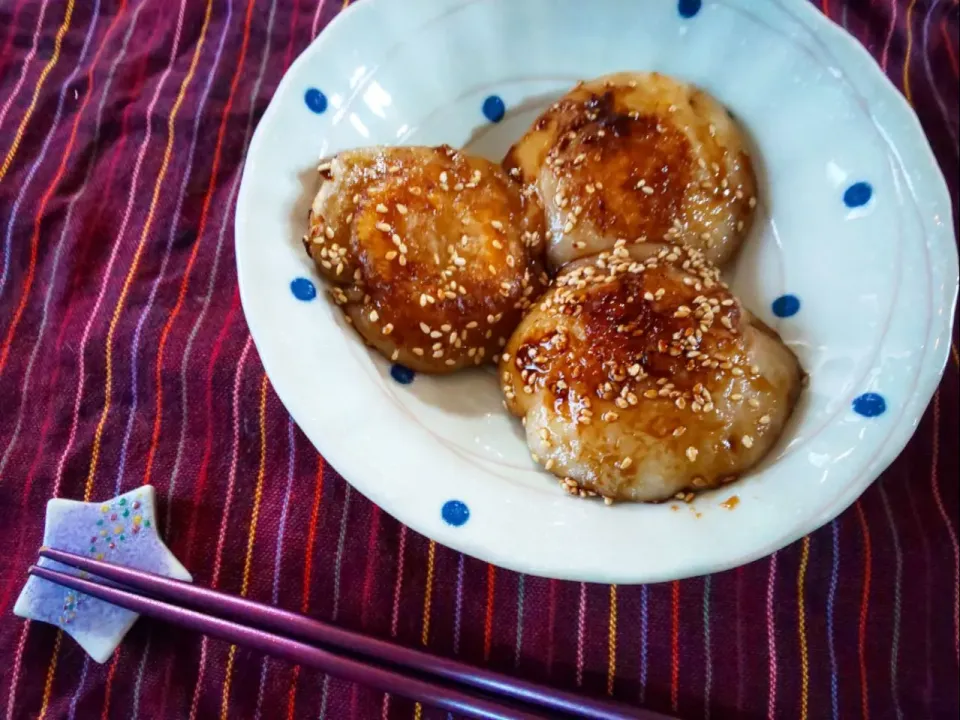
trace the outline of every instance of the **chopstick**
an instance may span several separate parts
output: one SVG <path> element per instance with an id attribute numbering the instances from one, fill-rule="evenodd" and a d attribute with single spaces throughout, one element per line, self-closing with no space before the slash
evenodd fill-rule
<path id="1" fill-rule="evenodd" d="M 150 597 L 42 567 L 30 568 L 33 574 L 141 613 L 162 619 L 302 664 L 318 667 L 327 672 L 452 711 L 483 718 L 537 717 L 516 709 L 475 704 L 480 699 L 455 686 L 466 686 L 532 706 L 594 720 L 633 718 L 640 720 L 664 720 L 664 716 L 606 700 L 591 698 L 539 685 L 346 630 L 298 614 L 192 584 L 50 548 L 40 548 L 41 556 L 147 593 Z M 360 659 L 346 658 L 307 644 L 312 642 L 384 665 L 370 675 L 371 667 Z M 410 686 L 407 676 L 397 674 L 405 670 L 421 674 Z M 447 682 L 442 687 L 429 682 L 435 677 Z"/>
<path id="2" fill-rule="evenodd" d="M 139 613 L 172 623 L 238 645 L 242 645 L 297 664 L 314 667 L 347 680 L 370 686 L 446 710 L 485 720 L 545 720 L 546 716 L 517 709 L 474 695 L 338 655 L 301 642 L 180 607 L 47 568 L 36 566 L 29 569 L 31 574 Z"/>

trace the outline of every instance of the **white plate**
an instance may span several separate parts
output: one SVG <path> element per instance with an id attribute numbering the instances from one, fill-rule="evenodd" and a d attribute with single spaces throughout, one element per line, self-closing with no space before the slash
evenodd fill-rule
<path id="1" fill-rule="evenodd" d="M 243 308 L 263 363 L 280 398 L 312 442 L 350 483 L 397 519 L 445 545 L 516 571 L 559 578 L 624 583 L 661 581 L 717 571 L 764 556 L 826 523 L 850 504 L 890 464 L 910 438 L 938 383 L 948 354 L 957 286 L 957 258 L 947 189 L 916 118 L 864 49 L 802 0 L 590 0 L 363 0 L 341 15 L 289 69 L 261 121 L 248 154 L 237 207 L 236 246 Z M 692 505 L 616 505 L 571 499 L 530 461 L 518 425 L 503 412 L 494 374 L 482 371 L 441 379 L 419 375 L 407 386 L 392 379 L 390 364 L 370 354 L 329 304 L 301 246 L 318 158 L 342 149 L 373 144 L 452 144 L 498 159 L 540 111 L 578 80 L 626 69 L 657 70 L 697 83 L 723 101 L 747 128 L 757 146 L 762 200 L 759 224 L 729 278 L 747 305 L 782 333 L 810 375 L 810 383 L 780 445 L 762 466 L 733 486 L 698 498 Z M 741 502 L 731 511 L 720 505 L 735 493 Z"/>

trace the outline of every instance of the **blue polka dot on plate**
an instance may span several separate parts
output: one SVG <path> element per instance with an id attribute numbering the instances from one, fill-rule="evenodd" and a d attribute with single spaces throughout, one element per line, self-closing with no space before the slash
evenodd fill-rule
<path id="1" fill-rule="evenodd" d="M 391 368 L 391 375 L 394 380 L 399 383 L 405 385 L 411 384 L 415 378 L 416 373 L 412 370 L 400 364 L 393 364 Z"/>
<path id="2" fill-rule="evenodd" d="M 291 291 L 297 299 L 306 302 L 311 301 L 316 298 L 317 294 L 316 288 L 313 282 L 305 278 L 295 278 L 290 284 Z"/>
<path id="3" fill-rule="evenodd" d="M 314 88 L 309 88 L 304 95 L 304 100 L 308 108 L 313 112 L 317 114 L 322 114 L 327 109 L 328 103 L 326 95 L 318 89 Z"/>
<path id="4" fill-rule="evenodd" d="M 449 500 L 442 506 L 441 513 L 443 520 L 450 525 L 457 527 L 464 525 L 469 520 L 470 512 L 468 506 L 464 503 L 458 500 Z"/>
<path id="5" fill-rule="evenodd" d="M 692 18 L 701 10 L 702 4 L 702 0 L 679 0 L 678 5 L 678 10 L 680 15 L 685 18 Z"/>
<path id="6" fill-rule="evenodd" d="M 857 208 L 865 206 L 871 200 L 873 193 L 873 188 L 868 182 L 857 182 L 848 187 L 843 196 L 845 205 L 850 208 Z"/>
<path id="7" fill-rule="evenodd" d="M 882 396 L 876 393 L 869 392 L 861 395 L 854 399 L 853 404 L 854 411 L 862 416 L 870 418 L 879 416 L 886 411 L 886 401 Z"/>
<path id="8" fill-rule="evenodd" d="M 485 99 L 482 108 L 484 116 L 490 121 L 496 123 L 501 121 L 505 115 L 505 105 L 503 99 L 496 95 L 491 95 Z"/>
<path id="9" fill-rule="evenodd" d="M 799 298 L 791 294 L 786 294 L 777 298 L 772 304 L 772 310 L 775 315 L 780 318 L 788 318 L 798 313 L 801 305 Z"/>

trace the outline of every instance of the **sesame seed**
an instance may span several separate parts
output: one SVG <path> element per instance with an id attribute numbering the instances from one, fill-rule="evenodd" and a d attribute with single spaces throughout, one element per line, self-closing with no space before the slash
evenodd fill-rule
<path id="1" fill-rule="evenodd" d="M 387 335 L 391 334 L 394 328 L 393 324 L 387 323 L 382 329 L 382 333 L 383 335 Z"/>
<path id="2" fill-rule="evenodd" d="M 390 233 L 392 229 L 387 223 L 382 222 L 378 222 L 375 226 L 377 230 L 382 231 L 380 232 Z"/>
<path id="3" fill-rule="evenodd" d="M 431 328 L 426 323 L 420 322 L 419 326 L 421 330 L 424 334 L 429 335 L 431 332 Z"/>
<path id="4" fill-rule="evenodd" d="M 387 206 L 381 203 L 376 206 L 376 212 L 380 214 L 385 214 L 389 211 L 388 210 Z"/>
<path id="5" fill-rule="evenodd" d="M 391 261 L 397 257 L 398 253 L 397 251 L 389 251 L 385 254 L 385 258 L 389 261 Z"/>
<path id="6" fill-rule="evenodd" d="M 760 406 L 760 402 L 755 398 L 749 398 L 748 403 L 751 407 L 755 408 L 759 408 Z"/>
<path id="7" fill-rule="evenodd" d="M 655 191 L 652 187 L 648 186 L 644 186 L 641 190 L 644 194 L 649 195 L 653 195 Z"/>
<path id="8" fill-rule="evenodd" d="M 744 435 L 742 438 L 742 443 L 744 447 L 748 449 L 752 447 L 754 443 L 753 438 L 749 435 Z"/>
<path id="9" fill-rule="evenodd" d="M 491 222 L 491 225 L 494 229 L 502 231 L 504 226 L 503 226 L 502 222 L 495 220 Z"/>
<path id="10" fill-rule="evenodd" d="M 631 466 L 633 462 L 633 459 L 629 457 L 624 457 L 620 463 L 619 466 L 621 470 L 625 470 Z"/>
<path id="11" fill-rule="evenodd" d="M 335 236 L 335 232 L 333 228 L 329 226 L 327 226 L 324 232 L 325 236 L 329 239 L 333 239 Z"/>
<path id="12" fill-rule="evenodd" d="M 696 461 L 699 451 L 695 447 L 689 446 L 685 453 L 689 461 L 692 462 Z"/>
<path id="13" fill-rule="evenodd" d="M 675 437 L 679 437 L 683 435 L 686 431 L 686 427 L 684 426 L 678 426 L 673 432 L 673 436 Z"/>
<path id="14" fill-rule="evenodd" d="M 391 361 L 396 361 L 399 357 L 399 350 L 394 350 L 394 351 L 391 356 Z"/>
<path id="15" fill-rule="evenodd" d="M 448 175 L 446 171 L 444 171 L 440 173 L 439 178 L 439 182 L 442 184 L 446 184 L 448 181 Z"/>
<path id="16" fill-rule="evenodd" d="M 767 425 L 771 423 L 771 419 L 769 415 L 763 415 L 759 420 L 759 424 L 763 425 Z"/>
<path id="17" fill-rule="evenodd" d="M 379 320 L 379 316 L 377 311 L 376 310 L 372 310 L 369 314 L 369 319 L 370 321 L 375 323 Z"/>
<path id="18" fill-rule="evenodd" d="M 416 355 L 420 356 L 424 355 L 424 351 L 422 348 L 416 347 L 418 348 L 413 348 L 413 353 Z"/>

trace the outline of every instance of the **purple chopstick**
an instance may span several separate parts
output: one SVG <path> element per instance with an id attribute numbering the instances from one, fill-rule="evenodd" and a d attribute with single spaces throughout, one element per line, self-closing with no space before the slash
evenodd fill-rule
<path id="1" fill-rule="evenodd" d="M 211 616 L 117 588 L 44 567 L 34 566 L 28 571 L 33 575 L 139 613 L 162 620 L 235 644 L 240 645 L 301 665 L 313 667 L 347 680 L 366 685 L 446 710 L 485 720 L 546 720 L 546 716 L 529 712 L 464 692 L 451 686 L 437 684 L 333 653 L 292 639 Z"/>
<path id="2" fill-rule="evenodd" d="M 610 701 L 587 697 L 539 685 L 353 632 L 281 609 L 165 577 L 49 548 L 41 548 L 40 555 L 173 602 L 185 604 L 246 625 L 253 625 L 304 641 L 316 643 L 363 656 L 378 662 L 435 676 L 456 684 L 471 686 L 490 693 L 556 711 L 594 720 L 610 720 L 624 718 L 643 720 L 665 720 L 665 716 Z"/>

